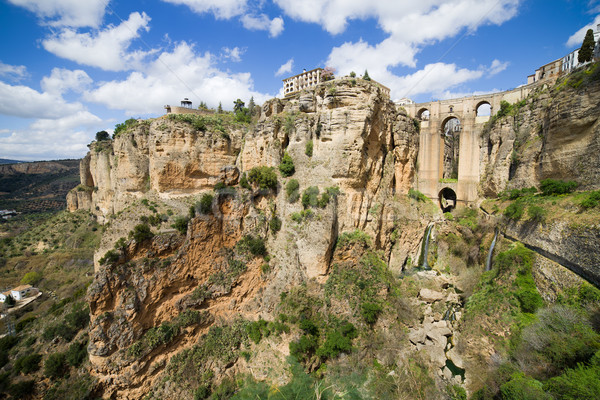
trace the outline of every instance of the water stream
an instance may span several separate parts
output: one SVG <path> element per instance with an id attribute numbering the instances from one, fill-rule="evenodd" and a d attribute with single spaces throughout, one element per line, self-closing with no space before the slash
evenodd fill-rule
<path id="1" fill-rule="evenodd" d="M 490 271 L 492 266 L 492 260 L 494 248 L 497 240 L 498 233 L 498 229 L 496 229 L 495 234 L 495 235 L 491 244 L 486 262 L 485 272 L 486 271 Z"/>
<path id="2" fill-rule="evenodd" d="M 432 224 L 427 227 L 422 254 L 423 261 L 421 266 L 423 270 L 427 270 L 431 269 L 428 264 L 427 257 L 428 259 L 428 253 L 429 241 L 432 228 L 433 228 L 433 224 Z"/>

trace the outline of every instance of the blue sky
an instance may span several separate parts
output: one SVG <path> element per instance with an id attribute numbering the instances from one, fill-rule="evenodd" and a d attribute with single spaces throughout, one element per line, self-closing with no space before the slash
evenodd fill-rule
<path id="1" fill-rule="evenodd" d="M 600 23 L 600 0 L 419 0 L 137 0 L 0 0 L 0 143 L 0 158 L 35 160 L 83 157 L 97 130 L 113 130 L 115 125 L 131 117 L 149 118 L 162 115 L 164 104 L 177 104 L 186 96 L 197 106 L 201 100 L 215 108 L 221 101 L 225 109 L 231 109 L 236 98 L 248 101 L 252 95 L 259 104 L 272 97 L 281 97 L 282 79 L 310 68 L 333 66 L 341 76 L 353 71 L 361 75 L 366 68 L 372 78 L 391 88 L 393 99 L 408 97 L 418 102 L 510 89 L 526 83 L 526 77 L 541 65 L 558 58 L 579 47 L 586 29 Z"/>

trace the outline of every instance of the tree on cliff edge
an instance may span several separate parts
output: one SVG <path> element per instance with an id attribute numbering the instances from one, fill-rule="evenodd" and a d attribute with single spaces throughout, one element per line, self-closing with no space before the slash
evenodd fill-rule
<path id="1" fill-rule="evenodd" d="M 595 46 L 594 35 L 592 29 L 588 29 L 578 54 L 578 62 L 581 63 L 587 62 L 592 60 Z"/>

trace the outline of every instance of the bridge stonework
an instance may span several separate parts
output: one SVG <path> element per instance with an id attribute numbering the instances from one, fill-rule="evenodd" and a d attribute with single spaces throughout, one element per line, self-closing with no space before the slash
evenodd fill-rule
<path id="1" fill-rule="evenodd" d="M 457 204 L 469 204 L 475 202 L 479 199 L 478 192 L 480 173 L 482 139 L 481 138 L 484 125 L 491 116 L 477 116 L 477 108 L 483 104 L 489 104 L 491 108 L 490 115 L 494 115 L 500 108 L 500 104 L 503 100 L 512 104 L 525 98 L 537 84 L 530 84 L 510 91 L 446 100 L 425 103 L 409 104 L 403 106 L 411 117 L 419 119 L 421 124 L 416 187 L 420 191 L 434 201 L 441 202 L 440 193 L 446 188 L 450 189 L 455 192 Z M 445 141 L 444 126 L 451 118 L 457 118 L 460 122 L 458 158 L 458 180 L 443 180 L 444 168 L 444 151 Z M 428 119 L 425 115 L 427 110 L 429 112 Z"/>

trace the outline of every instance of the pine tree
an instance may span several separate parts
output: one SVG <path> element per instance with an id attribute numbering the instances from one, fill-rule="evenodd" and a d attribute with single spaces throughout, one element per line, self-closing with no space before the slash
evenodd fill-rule
<path id="1" fill-rule="evenodd" d="M 365 70 L 365 72 L 363 76 L 363 79 L 369 81 L 372 79 L 370 77 L 367 70 Z"/>
<path id="2" fill-rule="evenodd" d="M 251 115 L 254 115 L 254 112 L 255 104 L 253 96 L 252 96 L 249 101 L 248 105 L 248 109 L 249 109 Z"/>
<path id="3" fill-rule="evenodd" d="M 578 62 L 581 63 L 587 62 L 592 60 L 595 44 L 593 31 L 592 29 L 588 29 L 578 54 Z"/>
<path id="4" fill-rule="evenodd" d="M 217 113 L 219 114 L 222 114 L 223 112 L 222 104 L 220 101 L 217 109 Z"/>

